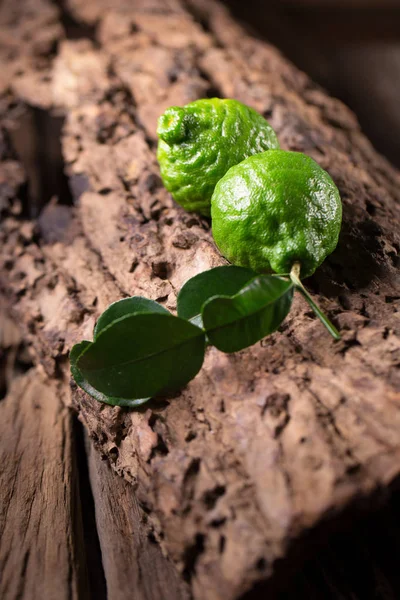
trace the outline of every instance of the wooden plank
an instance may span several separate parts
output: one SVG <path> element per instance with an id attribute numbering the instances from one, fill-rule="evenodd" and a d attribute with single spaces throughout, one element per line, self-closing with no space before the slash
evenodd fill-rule
<path id="1" fill-rule="evenodd" d="M 89 454 L 89 470 L 95 505 L 96 520 L 101 548 L 103 564 L 107 585 L 107 592 L 109 600 L 125 600 L 133 594 L 135 600 L 184 600 L 189 598 L 188 590 L 177 572 L 175 567 L 162 553 L 160 547 L 154 538 L 145 513 L 139 506 L 132 486 L 113 472 L 107 462 L 103 460 L 89 441 L 87 447 Z"/>
<path id="2" fill-rule="evenodd" d="M 86 564 L 72 434 L 71 414 L 62 404 L 56 382 L 47 382 L 37 370 L 32 369 L 25 375 L 14 380 L 7 396 L 0 404 L 0 597 L 4 600 L 36 600 L 40 598 L 48 600 L 76 600 L 89 597 L 86 570 Z"/>

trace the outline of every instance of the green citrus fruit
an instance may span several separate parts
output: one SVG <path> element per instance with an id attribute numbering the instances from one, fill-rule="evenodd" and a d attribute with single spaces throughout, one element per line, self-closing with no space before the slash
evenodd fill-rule
<path id="1" fill-rule="evenodd" d="M 266 120 L 254 110 L 235 100 L 214 98 L 198 100 L 183 107 L 172 106 L 159 118 L 157 131 L 159 142 L 157 155 L 164 185 L 178 203 L 189 211 L 196 211 L 207 216 L 210 214 L 210 202 L 216 184 L 225 174 L 229 168 L 250 156 L 279 146 L 275 132 Z"/>
<path id="2" fill-rule="evenodd" d="M 278 150 L 271 150 L 251 157 L 231 168 L 216 186 L 212 199 L 212 230 L 215 241 L 222 254 L 233 264 L 245 266 L 260 272 L 274 271 L 278 273 L 288 273 L 295 262 L 301 263 L 301 277 L 308 277 L 336 247 L 341 226 L 342 207 L 339 192 L 331 178 L 313 159 L 301 153 Z"/>

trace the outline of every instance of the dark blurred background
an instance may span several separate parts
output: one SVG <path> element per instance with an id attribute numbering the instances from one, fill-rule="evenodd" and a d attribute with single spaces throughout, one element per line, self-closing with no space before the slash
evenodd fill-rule
<path id="1" fill-rule="evenodd" d="M 355 111 L 364 131 L 380 152 L 386 155 L 393 164 L 400 168 L 400 0 L 224 0 L 234 15 L 251 28 L 252 33 L 264 38 L 282 50 L 288 58 L 334 95 L 342 100 Z"/>

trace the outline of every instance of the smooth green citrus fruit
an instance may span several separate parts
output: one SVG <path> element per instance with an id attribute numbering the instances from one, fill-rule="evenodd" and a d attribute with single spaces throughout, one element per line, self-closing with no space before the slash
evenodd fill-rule
<path id="1" fill-rule="evenodd" d="M 233 264 L 249 267 L 260 272 L 274 271 L 278 273 L 288 273 L 296 261 L 301 264 L 301 278 L 309 276 L 336 247 L 341 226 L 342 207 L 339 192 L 331 178 L 313 159 L 301 153 L 278 150 L 271 150 L 251 157 L 231 168 L 216 186 L 212 199 L 212 230 L 215 241 L 222 254 Z"/>
<path id="2" fill-rule="evenodd" d="M 198 100 L 183 107 L 170 106 L 159 119 L 157 132 L 159 140 L 157 156 L 164 185 L 178 203 L 189 211 L 196 211 L 207 216 L 210 214 L 210 202 L 216 184 L 230 168 L 250 156 L 279 146 L 275 132 L 266 120 L 254 110 L 235 100 L 214 98 Z"/>

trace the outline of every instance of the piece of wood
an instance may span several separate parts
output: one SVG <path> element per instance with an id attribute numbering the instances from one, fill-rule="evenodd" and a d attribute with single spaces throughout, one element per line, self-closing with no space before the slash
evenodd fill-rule
<path id="1" fill-rule="evenodd" d="M 0 298 L 0 400 L 4 397 L 14 376 L 15 366 L 18 352 L 18 348 L 22 340 L 21 333 L 16 324 L 10 318 L 2 307 Z"/>
<path id="2" fill-rule="evenodd" d="M 14 380 L 5 399 L 0 402 L 0 594 L 1 600 L 74 599 L 88 598 L 89 590 L 86 569 L 86 562 L 72 430 L 72 415 L 63 405 L 60 396 L 60 388 L 56 381 L 48 382 L 38 370 L 32 369 L 25 375 Z"/>
<path id="3" fill-rule="evenodd" d="M 88 445 L 90 478 L 95 504 L 96 520 L 101 548 L 103 565 L 107 584 L 107 595 L 112 600 L 124 600 L 132 595 L 138 600 L 151 600 L 155 599 L 172 600 L 183 600 L 189 598 L 188 591 L 179 576 L 173 564 L 162 554 L 149 525 L 147 515 L 140 509 L 132 486 L 114 473 L 107 462 L 94 449 L 90 441 Z"/>
<path id="4" fill-rule="evenodd" d="M 48 375 L 69 380 L 67 352 L 75 341 L 91 337 L 95 319 L 109 302 L 125 295 L 142 294 L 175 308 L 177 290 L 189 276 L 224 262 L 214 246 L 208 222 L 177 208 L 161 184 L 154 151 L 156 117 L 169 105 L 182 104 L 205 94 L 234 97 L 263 112 L 277 131 L 282 147 L 307 152 L 329 171 L 340 189 L 344 207 L 343 228 L 338 248 L 308 283 L 321 305 L 342 330 L 343 340 L 335 345 L 299 298 L 282 331 L 242 353 L 227 356 L 209 348 L 203 370 L 182 393 L 133 411 L 103 406 L 74 388 L 73 401 L 99 451 L 110 458 L 114 469 L 132 483 L 167 551 L 176 562 L 197 599 L 235 599 L 273 574 L 275 560 L 289 555 L 294 543 L 308 545 L 304 533 L 335 516 L 339 520 L 344 510 L 361 499 L 375 501 L 400 473 L 399 283 L 396 278 L 400 245 L 398 219 L 400 175 L 376 152 L 360 131 L 354 115 L 293 67 L 274 48 L 247 35 L 217 2 L 160 0 L 108 4 L 97 0 L 72 0 L 67 4 L 76 19 L 88 24 L 96 22 L 99 47 L 87 40 L 62 42 L 52 63 L 47 92 L 67 117 L 63 137 L 63 155 L 77 205 L 62 216 L 56 207 L 39 218 L 38 229 L 29 233 L 11 214 L 0 232 L 3 253 L 0 286 Z M 50 235 L 55 221 L 59 224 L 57 242 Z"/>
<path id="5" fill-rule="evenodd" d="M 112 471 L 92 446 L 88 444 L 90 482 L 86 479 L 85 454 L 75 442 L 77 431 L 73 424 L 73 415 L 62 400 L 67 390 L 54 380 L 49 382 L 40 370 L 34 369 L 8 382 L 8 394 L 0 404 L 0 594 L 1 600 L 48 598 L 105 598 L 104 585 L 111 600 L 126 599 L 132 592 L 138 600 L 161 598 L 168 600 L 185 600 L 188 593 L 174 566 L 162 553 L 153 535 L 146 515 L 139 507 L 132 487 Z M 8 349 L 19 342 L 18 331 L 5 315 L 0 313 L 0 347 Z M 94 497 L 94 505 L 101 547 L 101 557 L 96 546 L 96 531 L 90 498 L 92 492 Z M 105 581 L 101 576 L 104 567 Z"/>

